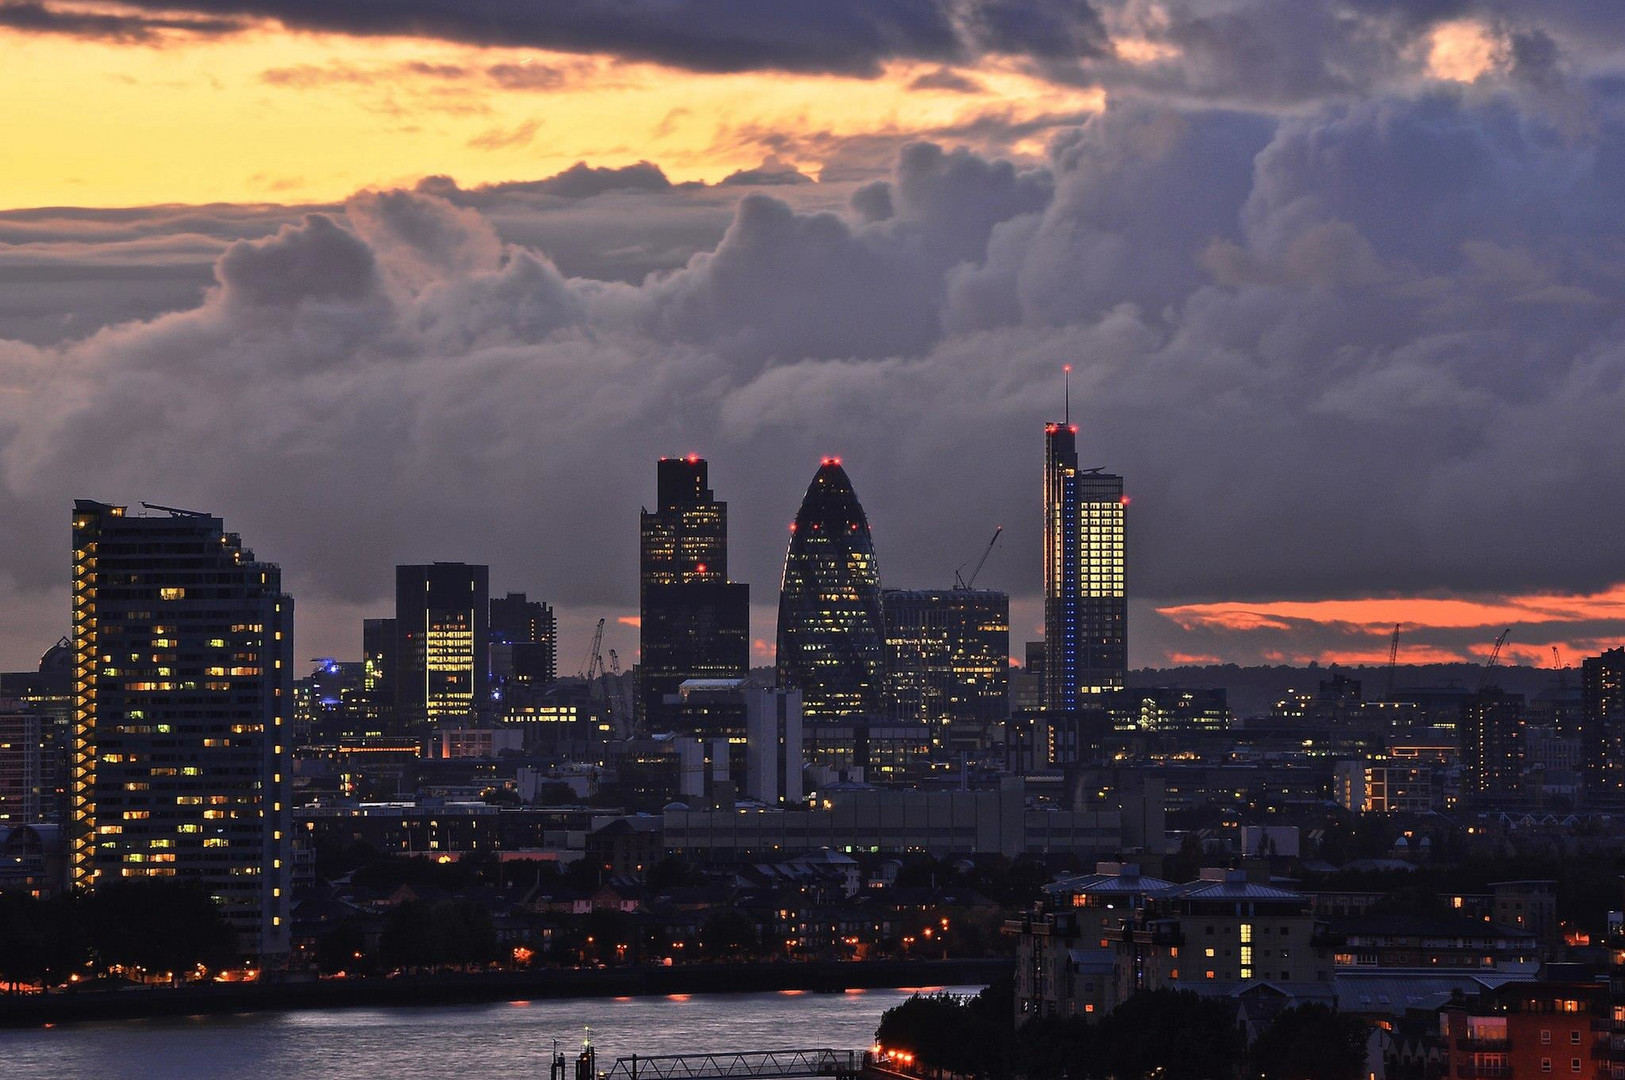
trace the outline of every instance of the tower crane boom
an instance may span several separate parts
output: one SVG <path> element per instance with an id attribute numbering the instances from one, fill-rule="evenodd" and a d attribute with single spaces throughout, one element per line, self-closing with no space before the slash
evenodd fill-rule
<path id="1" fill-rule="evenodd" d="M 1481 693 L 1488 688 L 1493 670 L 1497 666 L 1503 647 L 1511 632 L 1511 628 L 1509 627 L 1502 631 L 1495 641 L 1489 658 L 1483 668 L 1477 688 L 1477 692 Z"/>
<path id="2" fill-rule="evenodd" d="M 974 583 L 1002 533 L 1003 528 L 1001 524 L 996 528 L 995 532 L 985 548 L 968 578 L 962 576 L 963 565 L 955 571 L 956 589 L 973 589 Z"/>

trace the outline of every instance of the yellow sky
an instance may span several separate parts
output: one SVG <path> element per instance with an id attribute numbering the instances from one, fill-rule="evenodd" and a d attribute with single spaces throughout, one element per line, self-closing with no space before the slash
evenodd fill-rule
<path id="1" fill-rule="evenodd" d="M 762 133 L 849 135 L 937 129 L 998 109 L 1020 117 L 1098 108 L 1098 91 L 1055 89 L 1008 71 L 978 70 L 982 93 L 908 89 L 908 83 L 928 68 L 898 65 L 876 80 L 771 74 L 699 75 L 602 58 L 471 47 L 409 39 L 363 39 L 291 33 L 270 27 L 220 40 L 171 39 L 161 47 L 89 43 L 63 37 L 0 32 L 0 100 L 5 100 L 0 208 L 61 204 L 104 206 L 170 202 L 333 199 L 365 186 L 410 182 L 427 174 L 447 173 L 463 184 L 544 177 L 583 159 L 608 167 L 650 158 L 676 180 L 711 180 L 760 163 L 768 148 Z M 816 172 L 822 149 L 817 143 L 789 154 L 794 165 Z M 540 89 L 511 88 L 513 81 L 545 82 L 556 68 L 563 83 Z"/>

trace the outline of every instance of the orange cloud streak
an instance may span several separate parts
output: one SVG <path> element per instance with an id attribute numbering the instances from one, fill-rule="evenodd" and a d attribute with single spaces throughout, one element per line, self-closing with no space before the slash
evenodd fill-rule
<path id="1" fill-rule="evenodd" d="M 1409 627 L 1460 628 L 1613 620 L 1625 620 L 1625 583 L 1599 593 L 1579 595 L 1543 593 L 1489 599 L 1379 598 L 1304 601 L 1228 602 L 1172 606 L 1156 610 L 1185 629 L 1209 628 L 1238 631 L 1291 628 L 1290 620 L 1345 627 L 1373 632 L 1389 629 L 1396 624 Z"/>

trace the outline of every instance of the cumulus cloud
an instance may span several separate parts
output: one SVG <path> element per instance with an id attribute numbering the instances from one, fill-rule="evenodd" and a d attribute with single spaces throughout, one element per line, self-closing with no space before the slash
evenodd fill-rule
<path id="1" fill-rule="evenodd" d="M 172 224 L 148 230 L 137 215 L 86 217 L 82 226 L 193 265 L 213 246 L 213 272 L 201 295 L 169 312 L 49 345 L 0 340 L 0 523 L 14 592 L 45 596 L 64 574 L 58 538 L 72 496 L 210 507 L 287 569 L 324 650 L 353 652 L 354 629 L 331 620 L 386 601 L 393 562 L 432 559 L 488 561 L 498 582 L 558 601 L 569 612 L 627 613 L 635 604 L 635 509 L 650 498 L 654 457 L 700 451 L 733 515 L 734 574 L 770 597 L 795 503 L 822 454 L 841 453 L 872 519 L 888 585 L 942 585 L 995 523 L 1008 533 L 983 580 L 1014 592 L 1021 640 L 1039 583 L 1037 482 L 1043 422 L 1059 412 L 1059 366 L 1074 363 L 1072 406 L 1084 457 L 1128 477 L 1135 663 L 1216 651 L 1215 600 L 1268 617 L 1255 632 L 1374 644 L 1382 624 L 1263 606 L 1262 600 L 1469 594 L 1613 596 L 1625 512 L 1604 494 L 1625 486 L 1625 349 L 1623 345 L 1625 91 L 1601 80 L 1583 85 L 1590 126 L 1570 128 L 1532 85 L 1509 82 L 1343 100 L 1289 114 L 1123 100 L 1053 140 L 1041 168 L 923 142 L 902 149 L 882 182 L 738 189 L 674 186 L 654 163 L 613 171 L 583 164 L 551 180 L 468 191 L 445 179 L 275 216 L 164 210 Z M 644 273 L 589 273 L 566 265 L 571 246 L 634 240 L 644 218 L 670 226 L 668 260 Z M 56 217 L 0 217 L 0 232 L 57 246 L 74 225 Z M 1609 622 L 1596 606 L 1555 606 L 1564 622 L 1600 641 Z M 168 234 L 199 236 L 188 254 L 163 248 Z"/>

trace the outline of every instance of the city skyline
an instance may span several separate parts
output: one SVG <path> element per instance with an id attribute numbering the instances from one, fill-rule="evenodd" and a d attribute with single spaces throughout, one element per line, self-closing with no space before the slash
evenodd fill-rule
<path id="1" fill-rule="evenodd" d="M 548 599 L 559 615 L 559 670 L 574 672 L 599 617 L 625 657 L 636 643 L 636 512 L 645 463 L 664 452 L 705 453 L 733 506 L 734 579 L 754 586 L 752 664 L 771 662 L 776 547 L 807 463 L 840 454 L 864 492 L 890 586 L 944 588 L 995 525 L 1008 531 L 982 580 L 1011 595 L 1012 640 L 1037 638 L 1042 584 L 1029 431 L 1056 407 L 1056 370 L 1073 363 L 1082 460 L 1128 478 L 1133 504 L 1130 663 L 1384 661 L 1395 623 L 1405 661 L 1482 658 L 1509 623 L 1508 657 L 1529 664 L 1589 654 L 1625 640 L 1625 576 L 1616 549 L 1621 484 L 1620 198 L 1611 165 L 1625 146 L 1625 95 L 1614 76 L 1625 41 L 1617 16 L 1561 4 L 1508 12 L 1486 5 L 1211 3 L 783 5 L 741 25 L 686 1 L 620 20 L 542 4 L 486 23 L 434 0 L 406 15 L 275 2 L 105 4 L 0 4 L 17 161 L 0 182 L 0 537 L 1 660 L 21 668 L 67 629 L 68 589 L 52 525 L 72 497 L 143 498 L 223 512 L 282 558 L 311 654 L 356 655 L 358 621 L 388 613 L 389 567 L 449 558 L 493 566 L 501 586 Z"/>

